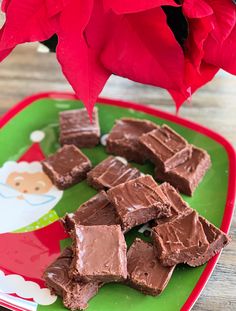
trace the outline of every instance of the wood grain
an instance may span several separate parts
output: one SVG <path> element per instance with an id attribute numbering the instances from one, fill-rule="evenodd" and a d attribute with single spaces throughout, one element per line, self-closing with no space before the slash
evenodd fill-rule
<path id="1" fill-rule="evenodd" d="M 60 68 L 55 59 L 55 54 L 50 54 L 36 53 L 38 44 L 28 44 L 15 49 L 11 56 L 0 65 L 0 114 L 2 114 L 14 104 L 27 96 L 37 92 L 54 91 L 67 91 L 72 89 L 61 74 Z M 221 71 L 211 83 L 204 87 L 194 95 L 190 104 L 186 103 L 180 110 L 179 115 L 204 125 L 218 132 L 224 136 L 236 147 L 236 77 L 231 76 Z M 232 311 L 236 311 L 236 216 L 234 216 L 230 232 L 233 239 L 229 246 L 223 251 L 218 264 L 204 290 L 192 310 L 197 311 L 218 311 L 223 310 Z M 175 113 L 175 108 L 171 99 L 167 92 L 157 88 L 146 86 L 113 76 L 108 82 L 101 95 L 105 97 L 128 100 L 154 106 L 165 111 Z"/>

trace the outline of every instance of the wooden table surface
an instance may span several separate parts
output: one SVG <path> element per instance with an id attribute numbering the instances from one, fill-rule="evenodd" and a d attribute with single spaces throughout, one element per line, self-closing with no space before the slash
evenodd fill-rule
<path id="1" fill-rule="evenodd" d="M 2 114 L 13 105 L 25 97 L 37 92 L 52 91 L 67 91 L 71 89 L 62 74 L 53 54 L 45 54 L 37 52 L 38 44 L 29 44 L 17 48 L 7 60 L 0 64 L 0 115 Z M 236 147 L 236 77 L 231 76 L 221 71 L 211 83 L 204 87 L 194 95 L 190 104 L 185 104 L 180 110 L 179 115 L 204 125 L 218 132 L 223 135 Z M 219 311 L 223 310 L 232 311 L 236 311 L 236 216 L 235 214 L 231 227 L 230 233 L 233 239 L 229 246 L 223 252 L 217 266 L 204 290 L 192 310 L 197 311 Z M 101 95 L 105 97 L 128 100 L 154 106 L 165 111 L 175 113 L 175 108 L 167 92 L 157 88 L 146 86 L 116 77 L 112 77 L 107 84 Z"/>

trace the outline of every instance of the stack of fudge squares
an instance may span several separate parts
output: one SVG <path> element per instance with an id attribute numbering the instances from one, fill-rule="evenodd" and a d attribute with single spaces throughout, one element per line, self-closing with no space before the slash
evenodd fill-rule
<path id="1" fill-rule="evenodd" d="M 105 283 L 116 282 L 123 283 L 147 295 L 157 296 L 165 289 L 177 264 L 185 264 L 194 267 L 204 264 L 223 248 L 231 240 L 227 235 L 201 216 L 184 201 L 178 191 L 191 196 L 212 162 L 207 152 L 190 144 L 167 125 L 159 126 L 147 120 L 125 118 L 117 120 L 106 140 L 106 152 L 112 154 L 93 168 L 90 161 L 79 148 L 92 148 L 100 142 L 100 130 L 97 108 L 93 113 L 93 120 L 91 124 L 85 109 L 60 112 L 60 137 L 61 149 L 42 162 L 44 171 L 59 189 L 66 189 L 86 179 L 89 185 L 99 191 L 97 194 L 84 203 L 73 213 L 66 214 L 61 221 L 72 240 L 72 245 L 64 249 L 61 254 L 44 272 L 45 283 L 51 292 L 62 297 L 64 306 L 72 310 L 83 310 L 88 307 L 88 302 Z M 125 236 L 132 228 L 149 223 L 151 234 L 149 243 L 137 237 L 127 251 Z M 145 175 L 126 161 L 141 163 L 149 161 L 155 164 L 155 178 L 165 183 L 158 185 L 151 175 Z"/>

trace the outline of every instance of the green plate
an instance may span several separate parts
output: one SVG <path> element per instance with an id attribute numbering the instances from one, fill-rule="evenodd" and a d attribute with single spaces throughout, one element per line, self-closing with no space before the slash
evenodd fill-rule
<path id="1" fill-rule="evenodd" d="M 192 197 L 182 196 L 188 203 L 202 215 L 218 227 L 227 232 L 232 217 L 235 187 L 235 154 L 231 145 L 223 138 L 217 134 L 198 125 L 178 117 L 136 104 L 100 99 L 98 106 L 100 123 L 102 135 L 108 133 L 116 120 L 122 117 L 130 117 L 150 120 L 158 124 L 168 124 L 191 143 L 206 150 L 210 154 L 212 161 L 212 166 L 200 184 Z M 30 156 L 30 161 L 37 160 L 42 154 L 46 156 L 58 150 L 58 112 L 83 107 L 82 103 L 76 100 L 73 95 L 56 93 L 58 94 L 41 94 L 28 98 L 16 106 L 0 120 L 0 168 L 4 167 L 8 161 L 18 162 Z M 158 297 L 146 296 L 135 290 L 120 284 L 108 284 L 102 287 L 97 296 L 89 302 L 89 311 L 114 311 L 127 310 L 131 311 L 156 310 L 168 311 L 177 310 L 189 310 L 197 298 L 207 281 L 218 259 L 218 254 L 208 264 L 196 268 L 192 268 L 185 265 L 180 265 L 176 268 L 166 290 Z M 42 217 L 29 224 L 20 228 L 16 227 L 14 232 L 3 232 L 0 236 L 0 248 L 1 246 L 1 238 L 6 240 L 12 238 L 17 239 L 33 232 L 42 232 L 49 227 L 67 212 L 73 212 L 81 204 L 97 193 L 83 181 L 81 183 L 61 193 L 61 198 L 53 208 L 48 212 L 47 217 Z M 41 275 L 31 277 L 31 276 L 21 271 L 27 270 L 27 265 L 19 271 L 13 264 L 8 270 L 8 264 L 0 257 L 0 292 L 7 293 L 0 297 L 0 305 L 19 311 L 21 302 L 26 310 L 32 310 L 36 307 L 39 311 L 59 311 L 64 310 L 61 299 L 57 299 L 53 304 L 47 305 L 40 304 L 40 299 L 34 299 L 33 295 L 22 295 L 15 289 L 8 290 L 1 289 L 1 277 L 13 274 L 22 276 L 24 280 L 36 282 L 42 287 Z M 92 149 L 81 149 L 89 157 L 94 166 L 107 157 L 104 146 L 100 145 Z M 131 163 L 145 173 L 153 174 L 153 168 L 152 164 L 139 165 Z M 128 244 L 136 236 L 144 237 L 134 229 L 127 236 Z M 46 135 L 40 143 L 30 141 L 30 135 L 35 137 L 36 142 L 42 131 Z M 69 243 L 67 239 L 61 241 L 61 248 Z M 53 247 L 54 236 L 50 236 L 50 247 Z M 0 213 L 4 213 L 0 202 Z M 36 265 L 40 258 L 36 258 L 34 264 Z M 4 218 L 5 223 L 12 220 Z M 36 131 L 41 131 L 36 134 L 31 134 Z M 14 250 L 14 245 L 9 246 Z M 5 181 L 0 179 L 0 183 Z M 13 251 L 11 256 L 15 256 Z"/>

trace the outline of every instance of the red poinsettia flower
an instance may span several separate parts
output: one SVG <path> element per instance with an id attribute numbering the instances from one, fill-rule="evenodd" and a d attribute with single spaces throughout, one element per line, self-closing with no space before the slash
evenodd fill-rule
<path id="1" fill-rule="evenodd" d="M 22 2 L 13 0 L 5 2 L 4 9 L 6 13 L 6 19 L 0 44 L 1 56 L 5 57 L 6 50 L 14 48 L 17 44 L 29 41 L 44 40 L 48 38 L 55 32 L 58 36 L 57 56 L 65 75 L 78 95 L 85 103 L 90 112 L 106 81 L 112 73 L 127 77 L 136 81 L 175 89 L 182 88 L 184 56 L 182 51 L 174 36 L 166 23 L 166 17 L 160 6 L 165 5 L 177 6 L 174 0 L 146 1 L 140 1 L 136 4 L 131 2 L 112 0 L 97 1 L 89 0 L 54 1 L 30 0 Z"/>
<path id="2" fill-rule="evenodd" d="M 184 44 L 185 60 L 184 91 L 187 87 L 190 95 L 200 87 L 212 79 L 220 68 L 222 68 L 231 73 L 236 74 L 236 53 L 234 52 L 236 47 L 236 7 L 232 0 L 227 0 L 223 1 L 219 0 L 184 0 L 182 7 L 183 13 L 188 22 L 189 28 L 189 36 Z M 170 92 L 175 101 L 178 109 L 186 98 L 183 96 L 183 92 L 178 92 L 170 90 Z"/>
<path id="3" fill-rule="evenodd" d="M 214 28 L 208 37 L 204 45 L 204 60 L 209 63 L 219 67 L 233 74 L 236 74 L 236 11 L 236 7 L 232 0 L 227 0 L 223 1 L 217 0 L 208 0 L 214 11 Z"/>
<path id="4" fill-rule="evenodd" d="M 97 97 L 111 74 L 119 75 L 142 83 L 154 85 L 168 89 L 178 107 L 198 88 L 213 78 L 220 67 L 236 75 L 236 62 L 234 57 L 236 29 L 236 7 L 231 0 L 185 0 L 181 1 L 167 0 L 141 0 L 137 1 L 119 0 L 4 0 L 2 4 L 2 9 L 6 14 L 6 21 L 0 32 L 0 60 L 4 59 L 18 43 L 33 41 L 42 41 L 48 39 L 54 34 L 58 35 L 57 56 L 63 72 L 79 97 L 85 104 L 89 112 L 91 112 Z M 182 40 L 181 28 L 175 20 L 175 15 L 167 15 L 170 7 L 185 19 L 188 26 L 188 36 Z"/>
<path id="5" fill-rule="evenodd" d="M 101 55 L 101 60 L 105 67 L 110 69 L 111 72 L 138 82 L 155 85 L 165 88 L 180 89 L 183 85 L 184 55 L 182 50 L 175 38 L 172 32 L 166 23 L 166 15 L 160 7 L 134 14 L 121 15 L 109 39 L 106 43 L 103 51 Z"/>

